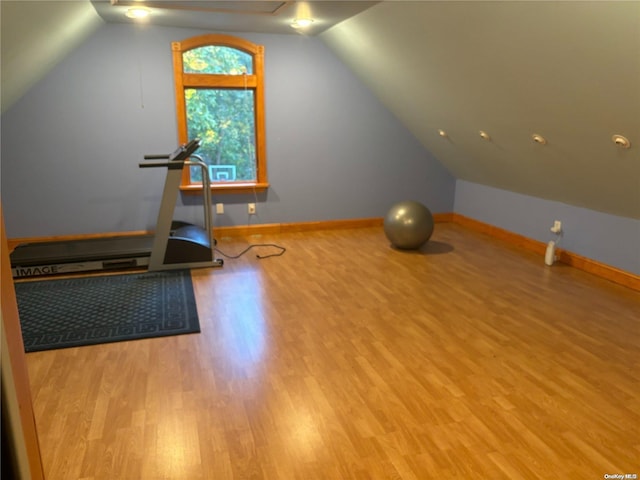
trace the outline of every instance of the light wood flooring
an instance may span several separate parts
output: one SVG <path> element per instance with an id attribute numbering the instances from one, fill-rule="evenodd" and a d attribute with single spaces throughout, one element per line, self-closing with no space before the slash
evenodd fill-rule
<path id="1" fill-rule="evenodd" d="M 45 471 L 48 480 L 273 479 L 293 480 L 370 479 L 602 479 L 607 474 L 640 474 L 640 293 L 566 266 L 546 267 L 542 258 L 453 224 L 437 224 L 432 240 L 420 253 L 391 250 L 380 228 L 297 233 L 239 239 L 219 239 L 219 249 L 236 254 L 249 243 L 273 242 L 288 248 L 284 256 L 259 260 L 255 253 L 268 254 L 272 249 L 257 249 L 236 260 L 226 260 L 224 269 L 192 271 L 203 333 L 28 354 L 27 359 Z"/>

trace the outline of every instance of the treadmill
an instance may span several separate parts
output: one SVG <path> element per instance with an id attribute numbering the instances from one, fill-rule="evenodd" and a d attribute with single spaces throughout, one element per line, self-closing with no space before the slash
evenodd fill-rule
<path id="1" fill-rule="evenodd" d="M 146 267 L 149 271 L 222 266 L 224 261 L 215 257 L 215 243 L 212 226 L 210 182 L 207 165 L 194 152 L 201 146 L 198 138 L 178 147 L 172 154 L 144 155 L 145 162 L 139 164 L 139 168 L 168 168 L 156 229 L 155 235 L 116 236 L 70 241 L 36 242 L 18 245 L 10 255 L 13 278 L 44 276 L 82 272 Z M 204 226 L 172 220 L 181 180 L 184 165 L 201 167 L 203 183 Z M 191 162 L 190 157 L 197 159 Z"/>

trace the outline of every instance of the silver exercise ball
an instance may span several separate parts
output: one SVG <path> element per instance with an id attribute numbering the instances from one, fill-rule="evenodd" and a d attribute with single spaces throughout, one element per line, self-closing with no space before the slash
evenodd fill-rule
<path id="1" fill-rule="evenodd" d="M 433 217 L 429 209 L 421 203 L 414 201 L 404 201 L 393 205 L 384 219 L 384 230 L 385 234 L 393 246 L 400 249 L 418 249 L 429 240 L 433 232 L 434 226 Z"/>

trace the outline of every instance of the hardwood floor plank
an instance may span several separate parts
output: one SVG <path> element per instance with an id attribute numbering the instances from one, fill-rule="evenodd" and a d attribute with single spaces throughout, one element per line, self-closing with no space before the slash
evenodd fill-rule
<path id="1" fill-rule="evenodd" d="M 454 224 L 438 224 L 430 243 L 418 253 L 390 249 L 381 228 L 295 232 L 220 239 L 219 247 L 230 253 L 242 251 L 248 243 L 278 243 L 288 248 L 284 256 L 258 260 L 253 253 L 225 263 L 224 269 L 192 271 L 202 333 L 27 354 L 27 358 L 45 471 L 49 480 L 263 479 L 276 480 L 475 478 L 602 478 L 605 473 L 638 473 L 640 409 L 640 293 L 566 266 L 546 267 L 540 257 Z"/>

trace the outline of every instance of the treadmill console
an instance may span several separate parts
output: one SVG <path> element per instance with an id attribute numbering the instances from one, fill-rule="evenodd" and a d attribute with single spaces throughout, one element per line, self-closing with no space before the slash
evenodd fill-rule
<path id="1" fill-rule="evenodd" d="M 180 161 L 185 160 L 200 147 L 200 139 L 196 138 L 177 148 L 169 157 L 169 161 Z"/>
<path id="2" fill-rule="evenodd" d="M 144 160 L 168 160 L 169 162 L 176 161 L 181 161 L 185 160 L 200 147 L 200 139 L 196 138 L 178 147 L 173 153 L 169 154 L 148 154 L 144 155 Z"/>

